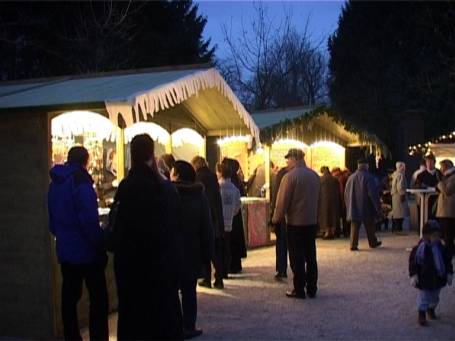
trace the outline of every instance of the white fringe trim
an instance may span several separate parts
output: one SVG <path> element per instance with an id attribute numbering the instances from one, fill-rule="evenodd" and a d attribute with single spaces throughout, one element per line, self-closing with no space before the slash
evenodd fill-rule
<path id="1" fill-rule="evenodd" d="M 211 88 L 216 88 L 224 97 L 228 99 L 245 124 L 249 129 L 257 144 L 260 144 L 260 131 L 250 115 L 220 74 L 215 69 L 211 68 L 182 78 L 178 80 L 158 87 L 148 91 L 137 93 L 128 97 L 127 101 L 114 101 L 106 100 L 105 103 L 111 121 L 116 125 L 118 124 L 118 115 L 121 114 L 128 128 L 135 122 L 144 121 L 147 119 L 138 113 L 150 114 L 153 116 L 156 112 L 176 106 L 194 95 L 197 95 L 200 91 Z"/>

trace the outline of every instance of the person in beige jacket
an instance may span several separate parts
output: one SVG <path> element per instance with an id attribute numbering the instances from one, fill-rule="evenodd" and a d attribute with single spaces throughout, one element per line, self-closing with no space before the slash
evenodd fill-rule
<path id="1" fill-rule="evenodd" d="M 406 195 L 407 185 L 406 181 L 405 172 L 406 168 L 404 162 L 396 162 L 396 170 L 392 176 L 391 192 L 392 200 L 392 214 L 393 220 L 392 231 L 394 232 L 403 230 L 403 220 L 410 215 L 408 203 Z"/>
<path id="2" fill-rule="evenodd" d="M 289 171 L 284 177 L 280 185 L 272 219 L 272 223 L 277 225 L 286 220 L 287 227 L 290 264 L 294 275 L 293 279 L 294 289 L 285 293 L 288 297 L 297 298 L 305 298 L 306 294 L 311 298 L 316 297 L 318 272 L 316 256 L 316 248 L 315 239 L 317 230 L 318 218 L 318 204 L 320 192 L 320 179 L 317 173 L 307 167 L 304 160 L 304 153 L 298 149 L 290 149 L 286 156 Z"/>
<path id="3" fill-rule="evenodd" d="M 440 162 L 440 169 L 443 175 L 442 180 L 438 182 L 437 189 L 440 193 L 438 197 L 436 216 L 440 223 L 442 231 L 443 238 L 451 259 L 455 252 L 454 244 L 455 232 L 455 168 L 451 160 L 446 159 Z"/>

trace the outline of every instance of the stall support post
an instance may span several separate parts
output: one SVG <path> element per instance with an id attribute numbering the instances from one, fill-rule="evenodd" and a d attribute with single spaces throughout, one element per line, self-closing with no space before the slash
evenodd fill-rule
<path id="1" fill-rule="evenodd" d="M 199 152 L 199 156 L 201 156 L 205 158 L 206 158 L 206 153 L 207 139 L 205 135 L 203 139 L 203 143 L 200 147 Z"/>
<path id="2" fill-rule="evenodd" d="M 271 171 L 270 152 L 270 147 L 265 145 L 264 150 L 264 162 L 265 172 L 266 186 L 266 199 L 270 200 L 271 194 Z"/>
<path id="3" fill-rule="evenodd" d="M 165 147 L 165 150 L 166 154 L 172 154 L 172 134 L 170 134 L 169 137 L 168 141 Z"/>
<path id="4" fill-rule="evenodd" d="M 125 140 L 124 137 L 124 129 L 117 127 L 116 130 L 116 144 L 117 166 L 117 180 L 120 184 L 120 182 L 124 177 L 125 164 L 124 145 Z"/>

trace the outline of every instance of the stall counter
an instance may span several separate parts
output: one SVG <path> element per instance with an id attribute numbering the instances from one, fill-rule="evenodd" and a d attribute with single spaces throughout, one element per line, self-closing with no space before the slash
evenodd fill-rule
<path id="1" fill-rule="evenodd" d="M 241 197 L 242 207 L 242 212 L 245 236 L 245 240 L 248 248 L 253 248 L 270 245 L 271 244 L 270 237 L 270 227 L 268 226 L 269 212 L 269 207 L 270 203 L 268 199 L 256 197 Z"/>

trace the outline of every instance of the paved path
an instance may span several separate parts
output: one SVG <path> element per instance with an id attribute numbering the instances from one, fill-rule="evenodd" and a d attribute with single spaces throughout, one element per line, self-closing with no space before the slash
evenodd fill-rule
<path id="1" fill-rule="evenodd" d="M 409 253 L 406 249 L 414 245 L 418 236 L 412 235 L 395 236 L 387 233 L 379 237 L 383 240 L 383 247 L 374 250 L 368 249 L 365 238 L 361 239 L 359 252 L 348 251 L 348 240 L 325 241 L 317 239 L 319 271 L 319 291 L 316 299 L 297 300 L 284 297 L 285 290 L 290 288 L 292 273 L 288 270 L 289 279 L 280 283 L 273 278 L 275 262 L 273 247 L 250 251 L 244 263 L 244 273 L 225 282 L 226 289 L 222 291 L 212 289 L 198 288 L 199 313 L 198 324 L 204 331 L 204 335 L 198 340 L 241 339 L 259 340 L 268 339 L 348 339 L 363 340 L 367 339 L 432 340 L 455 340 L 455 290 L 454 286 L 444 288 L 441 295 L 441 303 L 437 310 L 441 319 L 430 323 L 430 327 L 421 327 L 417 326 L 416 289 L 410 287 L 407 269 Z M 111 335 L 115 335 L 116 315 L 111 318 Z"/>

